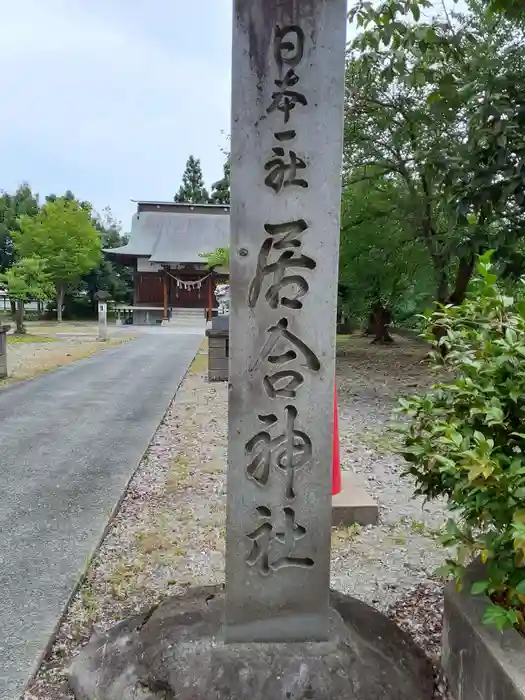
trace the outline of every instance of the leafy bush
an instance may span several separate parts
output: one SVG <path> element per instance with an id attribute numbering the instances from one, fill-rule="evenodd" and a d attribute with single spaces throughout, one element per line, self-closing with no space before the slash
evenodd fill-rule
<path id="1" fill-rule="evenodd" d="M 424 337 L 432 341 L 437 326 L 445 333 L 432 353 L 433 365 L 441 370 L 440 378 L 427 394 L 400 400 L 400 410 L 409 420 L 401 430 L 403 438 L 402 454 L 407 462 L 406 473 L 415 478 L 416 492 L 429 500 L 444 496 L 457 518 L 449 521 L 442 541 L 445 546 L 456 545 L 456 557 L 448 560 L 441 572 L 454 576 L 460 588 L 467 564 L 478 555 L 485 564 L 484 580 L 476 581 L 470 590 L 474 594 L 487 594 L 497 605 L 489 605 L 483 620 L 502 629 L 513 625 L 525 632 L 525 279 L 519 283 L 515 297 L 506 295 L 499 284 L 488 254 L 479 259 L 478 272 L 465 302 L 459 307 L 443 307 L 427 317 L 428 327 Z"/>

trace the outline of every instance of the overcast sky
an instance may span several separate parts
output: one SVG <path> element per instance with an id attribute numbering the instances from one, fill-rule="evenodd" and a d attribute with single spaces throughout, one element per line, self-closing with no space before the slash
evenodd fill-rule
<path id="1" fill-rule="evenodd" d="M 200 157 L 207 186 L 221 177 L 229 127 L 230 87 L 231 0 L 23 0 L 0 0 L 2 35 L 0 42 L 0 189 L 11 191 L 25 179 L 39 194 L 63 193 L 70 188 L 78 198 L 90 200 L 99 211 L 108 204 L 127 230 L 135 207 L 129 199 L 171 199 L 179 186 L 188 154 Z"/>
<path id="2" fill-rule="evenodd" d="M 129 199 L 171 199 L 179 185 L 186 160 L 190 152 L 201 159 L 207 185 L 221 176 L 224 157 L 219 148 L 227 146 L 226 135 L 229 131 L 230 79 L 231 0 L 64 0 L 0 0 L 2 35 L 0 42 L 0 189 L 11 191 L 24 179 L 42 196 L 51 192 L 60 194 L 69 188 L 80 198 L 90 200 L 98 210 L 109 204 L 127 229 L 135 207 Z"/>

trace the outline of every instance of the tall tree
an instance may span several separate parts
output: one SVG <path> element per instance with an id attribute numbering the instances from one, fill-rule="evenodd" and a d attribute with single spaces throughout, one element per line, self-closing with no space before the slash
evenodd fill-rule
<path id="1" fill-rule="evenodd" d="M 230 204 L 230 177 L 231 173 L 230 154 L 227 154 L 223 169 L 223 177 L 212 185 L 211 198 L 211 202 L 215 204 Z"/>
<path id="2" fill-rule="evenodd" d="M 373 176 L 379 172 L 400 178 L 413 200 L 414 234 L 425 243 L 435 271 L 436 297 L 439 301 L 455 304 L 463 301 L 473 270 L 476 255 L 491 247 L 503 256 L 506 248 L 513 247 L 525 231 L 523 216 L 524 184 L 520 171 L 524 145 L 519 117 L 525 103 L 519 95 L 525 70 L 522 52 L 517 49 L 524 39 L 517 28 L 505 20 L 487 14 L 485 0 L 468 0 L 469 11 L 464 14 L 449 13 L 431 20 L 423 19 L 419 9 L 432 5 L 424 0 L 385 0 L 378 4 L 363 2 L 355 7 L 353 15 L 359 29 L 349 66 L 346 164 L 349 173 L 365 164 L 373 167 Z"/>
<path id="3" fill-rule="evenodd" d="M 34 195 L 30 187 L 27 183 L 22 183 L 13 195 L 6 192 L 0 192 L 0 272 L 4 272 L 14 263 L 14 252 L 12 238 L 12 232 L 19 230 L 18 219 L 21 215 L 36 216 L 39 210 L 38 195 Z"/>
<path id="4" fill-rule="evenodd" d="M 369 332 L 373 334 L 373 342 L 391 342 L 388 326 L 394 320 L 404 320 L 420 311 L 432 296 L 431 267 L 423 244 L 415 239 L 407 223 L 410 219 L 410 200 L 406 195 L 402 186 L 393 178 L 384 177 L 372 182 L 357 182 L 347 185 L 343 191 L 342 205 L 339 284 L 347 290 L 346 300 L 343 306 L 347 317 L 366 322 Z"/>
<path id="5" fill-rule="evenodd" d="M 58 197 L 55 201 L 46 203 L 36 217 L 23 216 L 20 220 L 20 230 L 13 234 L 14 246 L 19 257 L 31 257 L 40 256 L 46 260 L 46 270 L 50 275 L 55 287 L 57 307 L 57 321 L 62 321 L 62 308 L 67 287 L 78 280 L 84 274 L 95 267 L 100 262 L 101 239 L 100 234 L 93 224 L 90 211 L 81 207 L 77 201 Z"/>
<path id="6" fill-rule="evenodd" d="M 22 258 L 14 263 L 6 272 L 0 275 L 0 281 L 6 285 L 10 299 L 14 300 L 16 305 L 16 333 L 21 334 L 25 333 L 24 319 L 25 303 L 34 300 L 45 301 L 53 297 L 53 283 L 50 275 L 46 271 L 46 261 L 38 257 Z"/>
<path id="7" fill-rule="evenodd" d="M 182 178 L 182 184 L 174 197 L 174 201 L 180 203 L 189 203 L 196 204 L 209 203 L 210 199 L 208 192 L 205 187 L 200 160 L 192 155 L 190 155 L 187 161 L 185 169 Z"/>
<path id="8" fill-rule="evenodd" d="M 81 208 L 91 211 L 92 210 L 92 206 L 90 202 L 85 200 L 78 200 L 72 191 L 68 189 L 61 198 L 70 201 L 76 201 Z M 45 196 L 45 201 L 48 203 L 52 203 L 59 199 L 60 197 L 53 193 Z"/>
<path id="9" fill-rule="evenodd" d="M 92 310 L 95 311 L 97 302 L 96 297 L 97 292 L 103 290 L 108 292 L 113 300 L 122 303 L 131 303 L 133 291 L 133 270 L 129 267 L 102 257 L 98 265 L 82 276 L 82 286 L 87 292 L 90 299 Z M 128 236 L 122 233 L 121 223 L 115 219 L 110 207 L 106 207 L 101 214 L 97 214 L 93 217 L 94 225 L 100 233 L 102 248 L 109 249 L 125 245 L 128 241 Z"/>

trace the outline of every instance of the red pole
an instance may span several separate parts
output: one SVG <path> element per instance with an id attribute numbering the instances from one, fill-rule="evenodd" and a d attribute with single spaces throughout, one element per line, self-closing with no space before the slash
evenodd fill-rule
<path id="1" fill-rule="evenodd" d="M 332 495 L 338 494 L 341 490 L 341 480 L 340 457 L 339 431 L 338 422 L 338 405 L 336 387 L 334 383 L 334 413 L 333 436 L 332 474 Z"/>

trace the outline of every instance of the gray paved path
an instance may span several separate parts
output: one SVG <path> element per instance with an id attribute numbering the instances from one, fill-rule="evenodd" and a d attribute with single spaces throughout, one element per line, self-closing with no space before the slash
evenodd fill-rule
<path id="1" fill-rule="evenodd" d="M 28 382 L 0 392 L 0 700 L 17 700 L 35 667 L 77 580 L 102 533 L 109 516 L 178 387 L 204 336 L 158 332 L 141 335 L 137 339 Z"/>

